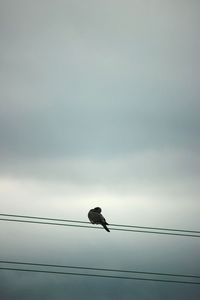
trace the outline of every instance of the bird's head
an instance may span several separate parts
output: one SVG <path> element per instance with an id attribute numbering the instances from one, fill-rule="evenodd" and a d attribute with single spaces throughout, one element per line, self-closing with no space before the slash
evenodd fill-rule
<path id="1" fill-rule="evenodd" d="M 99 213 L 101 213 L 101 211 L 102 211 L 100 207 L 95 207 L 94 210 Z"/>

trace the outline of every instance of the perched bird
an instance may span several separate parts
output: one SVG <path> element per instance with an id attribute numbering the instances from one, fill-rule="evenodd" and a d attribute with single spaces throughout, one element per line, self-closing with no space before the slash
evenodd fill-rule
<path id="1" fill-rule="evenodd" d="M 90 210 L 88 214 L 88 217 L 91 223 L 94 224 L 101 224 L 104 228 L 106 231 L 110 232 L 110 231 L 106 225 L 109 225 L 106 221 L 102 214 L 101 215 L 101 211 L 102 211 L 100 207 L 95 207 L 95 208 Z"/>

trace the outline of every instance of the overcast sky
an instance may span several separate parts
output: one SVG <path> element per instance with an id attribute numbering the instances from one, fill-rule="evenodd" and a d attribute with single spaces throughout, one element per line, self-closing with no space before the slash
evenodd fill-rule
<path id="1" fill-rule="evenodd" d="M 10 213 L 62 218 L 86 221 L 89 208 L 100 206 L 108 222 L 112 223 L 200 230 L 199 184 L 200 180 L 200 99 L 200 2 L 196 0 L 51 0 L 0 0 L 0 184 L 0 213 Z M 146 235 L 133 233 L 113 232 L 108 234 L 102 230 L 66 228 L 19 224 L 7 224 L 1 221 L 0 242 L 0 259 L 69 264 L 97 267 L 146 270 L 160 272 L 200 274 L 200 239 Z M 196 300 L 200 298 L 200 288 L 192 286 L 64 276 L 29 274 L 0 271 L 0 292 L 5 300 L 68 299 L 109 300 L 128 299 L 147 300 L 187 299 Z"/>

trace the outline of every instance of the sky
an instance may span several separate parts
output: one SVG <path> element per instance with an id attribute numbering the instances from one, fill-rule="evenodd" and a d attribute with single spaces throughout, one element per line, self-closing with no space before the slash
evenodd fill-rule
<path id="1" fill-rule="evenodd" d="M 92 207 L 100 206 L 108 223 L 196 230 L 200 228 L 199 212 L 200 146 L 199 132 L 200 92 L 200 4 L 198 0 L 83 0 L 34 0 L 0 0 L 0 159 L 0 213 L 27 215 L 87 221 L 87 213 Z M 200 239 L 111 231 L 110 235 L 103 230 L 72 228 L 1 222 L 0 239 L 0 259 L 107 268 L 176 273 L 200 274 Z M 129 300 L 187 299 L 196 300 L 200 298 L 200 290 L 198 286 L 84 277 L 37 274 L 0 270 L 0 294 L 4 300 L 66 299 Z"/>

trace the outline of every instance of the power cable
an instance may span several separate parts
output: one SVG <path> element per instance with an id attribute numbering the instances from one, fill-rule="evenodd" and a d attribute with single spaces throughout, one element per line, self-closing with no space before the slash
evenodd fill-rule
<path id="1" fill-rule="evenodd" d="M 170 231 L 183 232 L 192 233 L 196 233 L 200 234 L 200 231 L 192 230 L 179 229 L 169 228 L 158 227 L 140 226 L 134 225 L 116 224 L 108 224 L 111 226 L 133 228 L 143 229 L 158 230 Z M 61 219 L 57 218 L 53 218 L 34 216 L 21 215 L 11 214 L 4 214 L 0 213 L 0 216 L 11 217 L 34 219 L 46 220 L 53 221 L 67 222 L 87 224 L 90 224 L 90 222 L 81 221 L 77 220 Z"/>
<path id="2" fill-rule="evenodd" d="M 100 227 L 98 227 L 81 225 L 60 223 L 50 222 L 31 221 L 27 220 L 12 219 L 0 218 L 0 221 L 7 221 L 11 222 L 28 223 L 35 224 L 50 225 L 61 226 L 78 227 L 85 228 L 100 229 L 104 229 Z M 191 237 L 195 237 L 200 238 L 200 235 L 194 234 L 188 234 L 171 232 L 157 231 L 142 230 L 132 229 L 114 228 L 110 228 L 111 230 L 120 231 L 130 232 L 147 233 L 154 234 L 165 235 Z"/>
<path id="3" fill-rule="evenodd" d="M 200 285 L 200 282 L 188 281 L 171 280 L 165 279 L 157 279 L 149 278 L 131 277 L 120 276 L 106 275 L 95 274 L 79 273 L 66 272 L 56 271 L 39 270 L 33 269 L 28 269 L 14 268 L 0 267 L 1 270 L 17 271 L 28 272 L 45 273 L 50 274 L 69 275 L 83 276 L 92 277 L 107 278 L 118 279 L 133 280 L 148 281 L 157 282 L 170 283 L 183 284 L 187 284 Z"/>
<path id="4" fill-rule="evenodd" d="M 29 266 L 33 266 L 58 268 L 77 269 L 87 270 L 98 271 L 110 272 L 127 273 L 140 274 L 147 275 L 166 276 L 178 277 L 191 278 L 200 278 L 200 275 L 178 274 L 171 273 L 151 272 L 147 271 L 127 270 L 118 269 L 102 268 L 90 267 L 78 266 L 64 265 L 52 264 L 38 263 L 30 262 L 12 261 L 0 260 L 0 263 L 7 264 L 25 265 Z"/>

